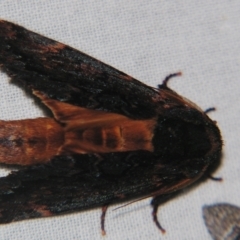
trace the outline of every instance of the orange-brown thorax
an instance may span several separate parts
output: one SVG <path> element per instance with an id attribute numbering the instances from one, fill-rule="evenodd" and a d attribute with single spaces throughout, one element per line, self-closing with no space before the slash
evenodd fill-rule
<path id="1" fill-rule="evenodd" d="M 78 154 L 95 153 L 122 152 L 129 151 L 142 150 L 153 151 L 152 139 L 156 120 L 134 120 L 122 115 L 118 114 L 86 109 L 46 98 L 38 92 L 34 94 L 42 99 L 43 103 L 51 109 L 54 115 L 55 119 L 51 118 L 42 118 L 11 121 L 0 121 L 0 161 L 9 164 L 29 165 L 48 162 L 55 156 L 58 155 L 78 153 Z"/>

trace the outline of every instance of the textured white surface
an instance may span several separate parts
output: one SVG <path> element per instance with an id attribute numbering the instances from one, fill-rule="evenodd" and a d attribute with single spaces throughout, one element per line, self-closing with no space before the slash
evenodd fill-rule
<path id="1" fill-rule="evenodd" d="M 224 152 L 221 166 L 215 174 L 224 178 L 223 182 L 219 183 L 209 180 L 161 207 L 158 216 L 167 232 L 163 237 L 152 222 L 151 217 L 150 198 L 113 211 L 116 206 L 111 207 L 108 212 L 106 220 L 107 236 L 103 238 L 100 233 L 100 209 L 92 210 L 53 218 L 24 221 L 0 226 L 0 239 L 40 239 L 149 239 L 179 240 L 206 239 L 211 239 L 203 223 L 201 208 L 205 204 L 211 204 L 217 202 L 228 202 L 239 206 L 240 172 L 239 154 L 240 150 L 239 142 L 240 132 L 240 126 L 238 121 L 240 117 L 240 1 L 236 0 L 212 0 L 206 1 L 188 0 L 182 1 L 132 0 L 113 1 L 43 0 L 34 1 L 28 0 L 16 1 L 0 0 L 0 17 L 17 23 L 51 38 L 61 41 L 103 61 L 153 86 L 159 84 L 166 75 L 179 70 L 183 71 L 183 77 L 172 80 L 170 84 L 173 89 L 195 102 L 204 109 L 213 106 L 217 107 L 217 111 L 211 113 L 211 117 L 217 120 L 224 139 Z M 0 79 L 0 119 L 11 119 L 32 118 L 43 114 L 41 110 L 34 104 L 34 100 L 26 95 L 20 88 L 8 83 L 7 75 L 1 74 Z"/>

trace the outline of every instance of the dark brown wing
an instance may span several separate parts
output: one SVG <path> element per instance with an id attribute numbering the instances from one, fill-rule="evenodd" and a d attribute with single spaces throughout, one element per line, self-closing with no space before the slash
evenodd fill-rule
<path id="1" fill-rule="evenodd" d="M 127 200 L 141 196 L 154 192 L 161 189 L 162 193 L 165 193 L 174 186 L 176 181 L 181 182 L 186 182 L 186 177 L 180 173 L 176 174 L 174 170 L 170 168 L 160 167 L 156 173 L 156 159 L 149 153 L 140 151 L 133 153 L 103 154 L 98 156 L 92 155 L 77 155 L 69 157 L 57 157 L 49 164 L 30 167 L 24 169 L 13 173 L 6 177 L 0 179 L 0 223 L 6 223 L 23 219 L 41 217 L 45 217 L 104 205 L 119 201 Z M 99 161 L 100 156 L 105 161 Z"/>
<path id="2" fill-rule="evenodd" d="M 36 90 L 41 91 L 50 98 L 76 105 L 88 108 L 120 113 L 130 117 L 143 119 L 150 118 L 156 115 L 156 103 L 152 100 L 159 94 L 154 89 L 115 69 L 83 53 L 63 44 L 37 34 L 15 24 L 2 20 L 0 22 L 0 62 L 2 69 L 8 73 L 14 80 L 22 82 L 29 87 Z"/>

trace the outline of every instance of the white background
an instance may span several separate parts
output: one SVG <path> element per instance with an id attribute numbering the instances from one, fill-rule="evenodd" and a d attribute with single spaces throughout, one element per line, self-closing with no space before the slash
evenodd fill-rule
<path id="1" fill-rule="evenodd" d="M 115 67 L 152 86 L 159 84 L 166 75 L 181 70 L 184 77 L 172 79 L 170 86 L 179 93 L 190 99 L 204 109 L 215 106 L 218 111 L 210 113 L 211 118 L 217 120 L 224 140 L 224 147 L 222 164 L 214 175 L 223 177 L 224 181 L 220 183 L 209 180 L 199 186 L 171 201 L 160 208 L 158 216 L 167 233 L 163 236 L 157 229 L 153 223 L 151 217 L 150 198 L 113 211 L 116 206 L 111 207 L 107 213 L 106 222 L 107 236 L 102 237 L 100 231 L 100 218 L 101 210 L 97 209 L 53 218 L 24 221 L 0 226 L 0 239 L 107 239 L 162 239 L 166 240 L 187 239 L 211 239 L 204 224 L 202 217 L 202 205 L 220 202 L 226 202 L 239 205 L 240 175 L 240 146 L 239 142 L 240 134 L 240 98 L 239 94 L 240 86 L 240 0 L 210 0 L 206 1 L 190 0 L 181 1 L 133 0 L 112 1 L 42 0 L 35 1 L 29 0 L 16 1 L 0 0 L 0 18 L 12 21 L 44 35 L 70 45 Z M 33 118 L 44 114 L 35 104 L 33 98 L 27 97 L 23 91 L 14 85 L 10 84 L 7 76 L 1 73 L 0 78 L 0 119 L 12 119 Z"/>

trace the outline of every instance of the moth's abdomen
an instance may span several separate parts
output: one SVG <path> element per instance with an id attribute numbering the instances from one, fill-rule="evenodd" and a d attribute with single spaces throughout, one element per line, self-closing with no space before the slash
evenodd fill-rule
<path id="1" fill-rule="evenodd" d="M 30 165 L 47 162 L 55 156 L 58 155 L 59 149 L 62 145 L 64 141 L 64 133 L 62 128 L 54 119 L 48 118 L 39 118 L 35 119 L 20 120 L 10 121 L 0 121 L 0 162 L 10 164 L 26 165 Z"/>
<path id="2" fill-rule="evenodd" d="M 48 162 L 55 156 L 59 155 L 72 154 L 107 153 L 112 152 L 123 152 L 140 150 L 153 151 L 152 139 L 153 137 L 153 132 L 156 122 L 155 120 L 143 120 L 143 121 L 127 119 L 120 115 L 104 114 L 106 121 L 97 121 L 93 123 L 87 123 L 80 117 L 78 122 L 68 129 L 68 125 L 60 124 L 52 118 L 42 118 L 11 121 L 0 121 L 0 162 L 10 164 L 27 165 L 31 165 Z"/>

